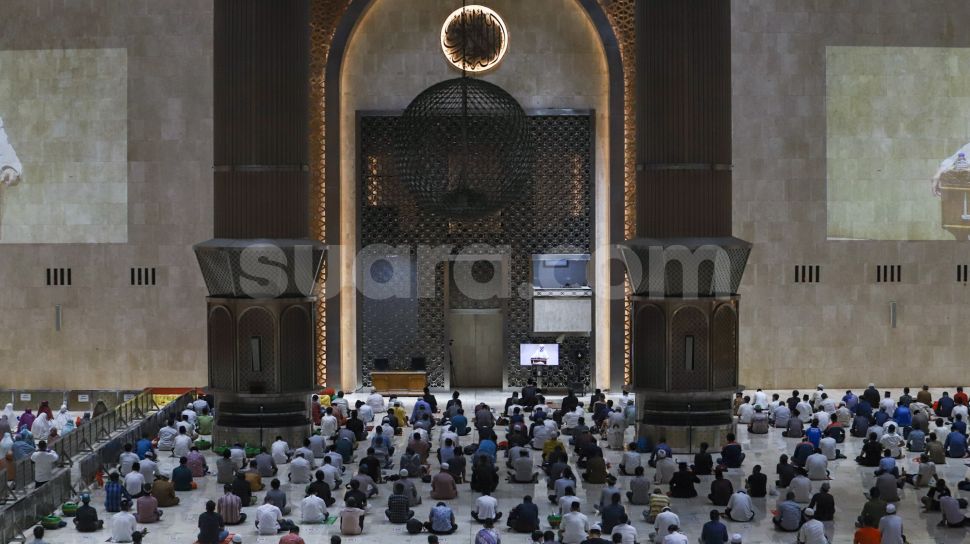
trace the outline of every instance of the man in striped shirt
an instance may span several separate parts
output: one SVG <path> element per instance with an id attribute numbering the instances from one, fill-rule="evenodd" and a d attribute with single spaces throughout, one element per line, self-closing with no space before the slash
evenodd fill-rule
<path id="1" fill-rule="evenodd" d="M 242 504 L 240 497 L 232 493 L 232 486 L 228 483 L 224 487 L 225 494 L 217 500 L 217 511 L 226 525 L 234 525 L 243 523 L 246 519 L 246 514 L 241 512 Z"/>

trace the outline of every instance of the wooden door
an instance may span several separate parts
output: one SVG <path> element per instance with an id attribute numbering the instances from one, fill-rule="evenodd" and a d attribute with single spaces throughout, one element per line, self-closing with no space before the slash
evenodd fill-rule
<path id="1" fill-rule="evenodd" d="M 450 321 L 451 354 L 453 369 L 452 387 L 481 387 L 498 388 L 502 387 L 504 322 L 502 313 L 497 310 L 451 310 Z"/>

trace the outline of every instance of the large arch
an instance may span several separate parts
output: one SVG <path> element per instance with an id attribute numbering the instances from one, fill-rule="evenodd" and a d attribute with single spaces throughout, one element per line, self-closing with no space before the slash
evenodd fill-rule
<path id="1" fill-rule="evenodd" d="M 325 55 L 325 72 L 319 87 L 322 91 L 319 101 L 323 138 L 315 147 L 322 148 L 319 186 L 323 195 L 315 213 L 325 215 L 319 234 L 334 246 L 338 239 L 344 253 L 338 260 L 330 259 L 327 270 L 325 322 L 321 325 L 327 343 L 318 350 L 325 354 L 328 383 L 348 388 L 355 386 L 357 358 L 355 350 L 356 324 L 353 260 L 354 236 L 347 236 L 348 228 L 355 228 L 346 213 L 353 207 L 352 198 L 347 198 L 346 165 L 342 163 L 342 142 L 349 142 L 344 126 L 347 113 L 344 109 L 342 80 L 347 52 L 351 46 L 358 26 L 374 6 L 387 0 L 351 0 L 339 18 L 333 20 L 332 35 L 326 21 L 316 21 L 318 34 L 330 42 L 314 55 Z M 594 233 L 595 246 L 599 247 L 620 242 L 631 235 L 632 218 L 629 207 L 632 189 L 632 91 L 633 67 L 629 61 L 624 72 L 623 51 L 614 26 L 618 23 L 616 13 L 632 14 L 632 0 L 562 0 L 571 3 L 583 12 L 596 35 L 607 70 L 606 110 L 599 130 L 606 134 L 606 147 L 597 157 L 606 173 L 601 181 L 597 175 L 597 200 L 603 203 L 604 213 L 597 213 L 595 222 L 602 231 Z M 595 333 L 596 367 L 594 378 L 598 387 L 618 386 L 629 377 L 625 372 L 628 342 L 624 337 L 625 328 L 615 325 L 625 322 L 624 300 L 609 300 L 607 283 L 622 284 L 623 272 L 618 262 L 609 262 L 607 252 L 602 252 L 596 270 L 596 278 L 610 278 L 608 283 L 597 279 L 597 296 L 605 302 L 598 304 L 594 315 L 599 331 Z M 632 58 L 632 19 L 626 21 L 625 41 L 627 58 Z M 612 20 L 600 2 L 612 7 Z M 333 18 L 334 12 L 323 12 L 320 16 Z M 340 205 L 350 201 L 350 208 Z"/>

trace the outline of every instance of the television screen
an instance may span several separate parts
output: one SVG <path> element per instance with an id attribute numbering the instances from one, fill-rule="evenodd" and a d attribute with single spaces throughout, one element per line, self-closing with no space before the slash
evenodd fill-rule
<path id="1" fill-rule="evenodd" d="M 520 344 L 520 366 L 559 366 L 559 348 L 558 344 Z"/>

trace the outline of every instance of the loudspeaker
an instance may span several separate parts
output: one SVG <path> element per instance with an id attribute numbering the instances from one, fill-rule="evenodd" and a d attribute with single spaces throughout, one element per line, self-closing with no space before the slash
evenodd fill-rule
<path id="1" fill-rule="evenodd" d="M 410 365 L 410 369 L 414 371 L 426 371 L 426 357 L 412 357 Z"/>
<path id="2" fill-rule="evenodd" d="M 375 371 L 383 372 L 389 370 L 389 360 L 386 358 L 374 358 L 374 367 Z"/>

